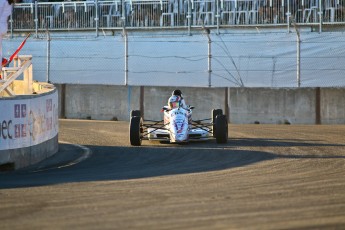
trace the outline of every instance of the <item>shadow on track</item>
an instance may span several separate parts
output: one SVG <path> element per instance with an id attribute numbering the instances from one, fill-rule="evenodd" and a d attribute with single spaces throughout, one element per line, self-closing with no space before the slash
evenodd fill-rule
<path id="1" fill-rule="evenodd" d="M 205 172 L 242 167 L 259 162 L 281 158 L 327 158 L 329 157 L 306 155 L 282 156 L 267 152 L 244 150 L 236 150 L 235 148 L 241 146 L 246 146 L 250 147 L 257 146 L 305 146 L 309 147 L 324 146 L 339 146 L 319 143 L 303 143 L 299 140 L 257 139 L 232 139 L 226 144 L 218 145 L 213 142 L 190 143 L 189 145 L 174 145 L 174 144 L 151 146 L 144 145 L 140 147 L 95 146 L 87 146 L 93 153 L 90 158 L 77 164 L 66 167 L 60 167 L 69 162 L 66 159 L 71 156 L 75 157 L 79 157 L 78 149 L 74 146 L 66 144 L 60 144 L 60 151 L 52 158 L 46 160 L 38 164 L 25 169 L 12 172 L 0 173 L 0 188 L 11 188 L 41 186 L 68 183 L 113 180 L 122 180 L 146 178 L 162 176 Z M 330 156 L 330 158 L 345 158 L 344 156 Z"/>
<path id="2" fill-rule="evenodd" d="M 258 162 L 272 159 L 276 156 L 270 153 L 251 151 L 233 150 L 228 148 L 230 145 L 220 145 L 200 143 L 194 143 L 187 146 L 183 146 L 171 145 L 163 147 L 155 146 L 129 147 L 97 146 L 87 146 L 93 152 L 91 157 L 80 163 L 69 167 L 59 167 L 59 161 L 61 165 L 67 163 L 66 159 L 60 155 L 65 150 L 71 151 L 72 147 L 67 144 L 60 144 L 60 151 L 52 159 L 48 159 L 38 164 L 25 169 L 11 172 L 0 173 L 0 188 L 13 188 L 51 185 L 65 183 L 110 180 L 118 180 L 135 179 L 180 174 L 197 173 L 227 169 L 244 166 Z M 74 151 L 69 154 L 77 155 Z"/>

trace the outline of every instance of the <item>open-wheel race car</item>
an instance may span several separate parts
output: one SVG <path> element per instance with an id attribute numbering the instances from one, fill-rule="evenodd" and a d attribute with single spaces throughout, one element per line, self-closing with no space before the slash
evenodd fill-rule
<path id="1" fill-rule="evenodd" d="M 211 112 L 212 117 L 200 120 L 194 120 L 191 118 L 193 106 L 186 109 L 181 107 L 172 109 L 169 109 L 166 105 L 161 109 L 164 113 L 164 119 L 159 121 L 149 120 L 142 120 L 141 113 L 139 110 L 132 110 L 131 113 L 129 129 L 130 138 L 130 144 L 134 146 L 140 146 L 143 140 L 150 140 L 167 141 L 171 143 L 183 144 L 191 141 L 215 139 L 217 143 L 226 143 L 228 138 L 228 124 L 226 115 L 224 115 L 221 109 L 213 109 Z"/>

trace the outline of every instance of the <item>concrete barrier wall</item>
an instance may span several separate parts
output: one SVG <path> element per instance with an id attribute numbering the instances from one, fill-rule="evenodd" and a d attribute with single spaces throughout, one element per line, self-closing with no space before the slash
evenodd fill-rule
<path id="1" fill-rule="evenodd" d="M 211 111 L 215 108 L 221 108 L 228 116 L 230 122 L 236 124 L 249 124 L 253 123 L 270 124 L 345 124 L 345 88 L 211 88 L 179 87 L 183 93 L 187 103 L 196 107 L 193 113 L 193 119 L 202 119 L 211 117 Z M 162 119 L 162 113 L 159 112 L 162 106 L 166 104 L 168 99 L 175 87 L 137 86 L 78 85 L 56 85 L 59 89 L 60 95 L 59 101 L 60 105 L 60 117 L 83 119 L 110 120 L 129 120 L 130 111 L 134 109 L 140 109 L 145 119 L 156 120 Z"/>
<path id="2" fill-rule="evenodd" d="M 301 89 L 296 88 L 292 89 L 266 88 L 232 88 L 230 91 L 230 99 L 229 97 L 231 112 L 231 122 L 243 124 L 253 123 L 284 124 L 288 123 L 293 124 L 315 124 L 316 118 L 316 95 L 315 88 L 305 88 Z"/>
<path id="3" fill-rule="evenodd" d="M 201 119 L 210 118 L 212 109 L 217 108 L 223 109 L 224 112 L 226 109 L 225 105 L 226 95 L 226 88 L 189 88 L 179 87 L 187 104 L 194 106 L 195 108 L 193 111 L 193 119 Z M 172 93 L 175 88 L 173 87 L 144 87 L 144 115 L 145 119 L 149 119 L 156 120 L 163 119 L 163 113 L 159 112 L 164 105 L 167 105 L 168 100 Z"/>
<path id="4" fill-rule="evenodd" d="M 52 85 L 44 83 L 35 83 L 33 86 L 34 90 L 34 94 L 11 97 L 4 97 L 0 98 L 0 106 L 1 110 L 0 117 L 0 167 L 4 165 L 12 164 L 15 169 L 21 168 L 38 162 L 54 154 L 58 151 L 58 93 L 56 88 Z"/>
<path id="5" fill-rule="evenodd" d="M 113 86 L 101 85 L 75 85 L 56 85 L 58 88 L 60 97 L 59 98 L 59 104 L 64 106 L 60 106 L 60 117 L 64 117 L 74 119 L 83 119 L 106 120 L 129 120 L 128 115 L 131 108 L 138 109 L 139 105 L 140 87 Z"/>
<path id="6" fill-rule="evenodd" d="M 58 134 L 52 138 L 39 144 L 27 147 L 19 148 L 16 149 L 0 150 L 0 166 L 8 164 L 11 164 L 11 169 L 17 169 L 25 167 L 39 162 L 55 154 L 58 150 Z"/>
<path id="7" fill-rule="evenodd" d="M 345 89 L 343 88 L 330 88 L 328 89 L 322 89 L 320 94 L 321 112 L 321 123 L 324 124 L 345 124 Z"/>

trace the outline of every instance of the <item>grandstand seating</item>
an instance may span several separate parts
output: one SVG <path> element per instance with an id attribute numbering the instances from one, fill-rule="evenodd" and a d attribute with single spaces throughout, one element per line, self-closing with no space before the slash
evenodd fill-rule
<path id="1" fill-rule="evenodd" d="M 211 26 L 219 26 L 254 25 L 258 26 L 270 24 L 275 25 L 283 25 L 291 22 L 290 19 L 294 19 L 298 23 L 308 25 L 322 22 L 327 23 L 345 24 L 344 5 L 344 0 L 323 0 L 321 5 L 319 5 L 319 0 L 309 0 L 299 1 L 299 5 L 295 0 L 124 0 L 100 1 L 48 2 L 37 1 L 34 3 L 15 3 L 14 10 L 9 25 L 11 31 L 40 30 L 65 30 L 69 30 L 74 28 L 80 30 L 84 29 L 88 30 L 97 28 L 108 29 L 122 28 L 123 26 L 136 28 L 139 27 L 162 27 Z"/>

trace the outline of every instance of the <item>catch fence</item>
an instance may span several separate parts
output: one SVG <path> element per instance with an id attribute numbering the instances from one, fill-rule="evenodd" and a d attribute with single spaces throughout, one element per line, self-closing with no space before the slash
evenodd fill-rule
<path id="1" fill-rule="evenodd" d="M 20 54 L 29 54 L 33 56 L 33 68 L 35 80 L 66 84 L 140 85 L 172 86 L 249 87 L 345 87 L 344 75 L 345 71 L 345 37 L 343 32 L 321 33 L 300 30 L 300 36 L 292 29 L 290 33 L 282 32 L 275 32 L 255 29 L 245 32 L 232 30 L 218 34 L 213 30 L 203 30 L 193 31 L 192 36 L 185 33 L 149 33 L 135 32 L 119 33 L 112 36 L 73 36 L 59 37 L 55 34 L 41 33 L 37 39 L 34 35 L 29 39 Z M 7 39 L 3 42 L 4 57 L 9 56 L 22 40 L 18 37 Z"/>

